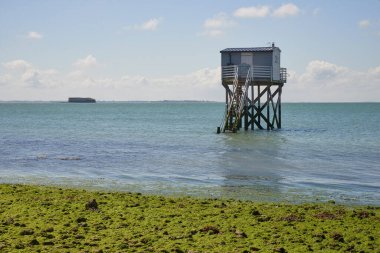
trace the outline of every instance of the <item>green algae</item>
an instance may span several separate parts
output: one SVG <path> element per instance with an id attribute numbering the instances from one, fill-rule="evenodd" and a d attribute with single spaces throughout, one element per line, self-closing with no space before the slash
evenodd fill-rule
<path id="1" fill-rule="evenodd" d="M 148 196 L 137 193 L 101 192 L 42 186 L 14 185 L 0 184 L 0 252 L 217 252 L 376 252 L 380 247 L 380 207 L 343 206 L 332 203 L 318 204 L 295 204 L 267 203 L 222 199 L 200 199 L 189 197 L 178 197 Z"/>

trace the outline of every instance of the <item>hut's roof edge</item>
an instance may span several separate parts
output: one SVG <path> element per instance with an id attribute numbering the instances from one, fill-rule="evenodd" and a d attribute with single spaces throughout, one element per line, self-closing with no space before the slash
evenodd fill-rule
<path id="1" fill-rule="evenodd" d="M 277 47 L 250 47 L 248 48 L 227 48 L 220 51 L 220 53 L 224 53 L 239 52 L 272 52 L 274 48 L 280 49 Z"/>

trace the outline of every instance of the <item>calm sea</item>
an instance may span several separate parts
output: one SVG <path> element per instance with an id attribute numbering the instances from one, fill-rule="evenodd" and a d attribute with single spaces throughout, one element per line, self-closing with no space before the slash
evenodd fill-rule
<path id="1" fill-rule="evenodd" d="M 216 134 L 216 127 L 220 125 L 224 110 L 223 103 L 173 102 L 157 102 L 135 103 L 129 102 L 84 104 L 52 103 L 0 103 L 0 183 L 29 183 L 59 185 L 97 189 L 151 193 L 247 199 L 262 201 L 301 202 L 334 200 L 338 203 L 380 205 L 380 103 L 311 104 L 307 103 L 283 104 L 282 129 L 274 131 L 241 131 L 236 134 Z"/>

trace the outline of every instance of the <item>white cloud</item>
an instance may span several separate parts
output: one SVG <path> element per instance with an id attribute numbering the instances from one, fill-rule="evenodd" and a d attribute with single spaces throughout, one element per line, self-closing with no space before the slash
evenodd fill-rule
<path id="1" fill-rule="evenodd" d="M 141 27 L 142 30 L 150 30 L 152 31 L 157 29 L 159 24 L 160 24 L 161 20 L 162 19 L 156 18 L 152 18 L 154 19 L 151 19 L 143 23 Z"/>
<path id="2" fill-rule="evenodd" d="M 0 75 L 0 86 L 4 86 L 8 85 L 11 80 L 12 80 L 12 76 L 9 74 L 3 74 L 5 75 Z"/>
<path id="3" fill-rule="evenodd" d="M 82 71 L 82 69 L 75 69 L 69 73 L 60 73 L 53 69 L 41 69 L 26 61 L 20 59 L 2 64 L 0 71 L 0 83 L 4 88 L 0 94 L 0 100 L 65 100 L 70 96 L 89 96 L 101 100 L 208 100 L 223 101 L 225 91 L 220 82 L 220 68 L 206 68 L 182 75 L 175 75 L 157 78 L 138 75 L 127 75 L 116 77 L 101 76 L 99 72 Z M 307 66 L 302 74 L 288 69 L 288 81 L 283 88 L 283 102 L 340 102 L 351 101 L 355 102 L 368 101 L 375 101 L 380 102 L 380 66 L 375 66 L 365 71 L 359 71 L 321 60 L 313 60 Z"/>
<path id="4" fill-rule="evenodd" d="M 226 33 L 222 30 L 214 29 L 210 30 L 205 30 L 201 33 L 198 35 L 209 37 L 219 37 L 224 35 Z"/>
<path id="5" fill-rule="evenodd" d="M 200 35 L 211 37 L 215 37 L 220 36 L 225 34 L 225 30 L 226 30 L 233 27 L 237 25 L 237 23 L 226 14 L 224 13 L 218 13 L 218 14 L 211 18 L 205 20 L 203 24 L 203 28 L 204 30 Z"/>
<path id="6" fill-rule="evenodd" d="M 152 18 L 140 24 L 136 24 L 131 26 L 128 26 L 124 29 L 129 30 L 138 30 L 153 31 L 157 30 L 157 29 L 161 23 L 162 22 L 162 18 Z"/>
<path id="7" fill-rule="evenodd" d="M 298 15 L 300 11 L 299 7 L 292 3 L 287 3 L 289 4 L 284 4 L 276 9 L 272 11 L 271 12 L 271 7 L 267 5 L 262 5 L 247 7 L 242 7 L 235 10 L 233 14 L 235 17 L 242 18 L 262 18 L 267 17 L 271 15 L 275 17 L 282 17 L 293 16 Z M 317 15 L 320 9 L 316 9 L 313 11 L 313 15 Z"/>
<path id="8" fill-rule="evenodd" d="M 81 91 L 83 95 L 96 97 L 100 99 L 113 100 L 194 100 L 210 100 L 223 101 L 224 97 L 224 89 L 220 82 L 220 67 L 216 68 L 206 68 L 182 75 L 176 75 L 158 78 L 150 78 L 139 75 L 126 75 L 115 79 L 102 77 L 100 78 L 83 74 L 69 76 L 63 76 L 64 83 L 69 83 L 73 91 Z M 313 60 L 306 67 L 305 72 L 299 73 L 289 70 L 288 81 L 283 90 L 284 94 L 283 101 L 328 102 L 336 102 L 352 101 L 356 102 L 365 101 L 380 101 L 380 66 L 375 67 L 365 71 L 357 71 L 325 61 L 319 60 Z"/>
<path id="9" fill-rule="evenodd" d="M 110 100 L 200 100 L 219 100 L 224 98 L 223 94 L 224 90 L 220 83 L 220 68 L 213 69 L 205 68 L 183 75 L 176 75 L 158 78 L 150 78 L 139 75 L 126 75 L 116 79 L 108 78 L 98 78 L 81 73 L 73 73 L 67 78 L 65 82 L 71 84 L 65 88 L 72 90 L 76 94 L 81 94 L 84 96 L 92 96 L 99 99 Z"/>
<path id="10" fill-rule="evenodd" d="M 222 100 L 224 97 L 224 90 L 220 83 L 220 68 L 206 68 L 182 75 L 178 75 L 156 78 L 149 78 L 145 76 L 137 75 L 125 75 L 118 78 L 113 78 L 101 76 L 101 73 L 91 73 L 80 70 L 75 70 L 69 73 L 60 73 L 52 69 L 38 69 L 31 64 L 25 61 L 20 60 L 3 64 L 3 74 L 0 68 L 0 85 L 5 86 L 4 92 L 0 92 L 0 100 L 65 100 L 71 96 L 88 96 L 96 98 L 100 100 L 208 100 Z"/>
<path id="11" fill-rule="evenodd" d="M 122 77 L 118 85 L 126 86 L 131 87 L 137 87 L 141 85 L 147 86 L 151 83 L 150 82 L 146 77 L 138 75 L 136 76 L 131 76 L 127 75 Z"/>
<path id="12" fill-rule="evenodd" d="M 368 28 L 370 25 L 370 21 L 368 20 L 362 20 L 358 22 L 358 26 L 361 28 Z"/>
<path id="13" fill-rule="evenodd" d="M 88 68 L 99 66 L 98 65 L 97 59 L 91 54 L 85 57 L 86 58 L 79 59 L 72 65 L 75 66 L 75 67 L 83 69 Z"/>
<path id="14" fill-rule="evenodd" d="M 268 16 L 270 12 L 270 7 L 268 6 L 254 6 L 250 7 L 243 7 L 238 9 L 234 12 L 234 16 L 236 17 L 245 18 L 260 18 Z"/>
<path id="15" fill-rule="evenodd" d="M 19 60 L 14 60 L 3 64 L 3 65 L 6 69 L 20 71 L 24 71 L 32 66 L 31 64 L 24 60 L 18 59 Z"/>
<path id="16" fill-rule="evenodd" d="M 149 81 L 154 85 L 164 86 L 169 87 L 179 87 L 183 88 L 185 87 L 189 88 L 193 87 L 194 88 L 198 88 L 202 87 L 204 88 L 218 86 L 220 79 L 220 68 L 210 69 L 206 68 L 195 71 L 189 74 L 183 75 L 176 75 L 164 78 L 153 79 Z"/>
<path id="17" fill-rule="evenodd" d="M 42 86 L 41 76 L 39 72 L 35 70 L 32 69 L 27 71 L 21 76 L 21 81 L 28 86 L 34 87 L 38 87 Z"/>
<path id="18" fill-rule="evenodd" d="M 375 101 L 380 101 L 380 66 L 372 68 L 367 71 L 356 71 L 348 68 L 324 61 L 316 60 L 308 64 L 304 73 L 298 74 L 293 71 L 289 71 L 288 81 L 284 88 L 284 101 L 321 102 L 352 102 Z"/>
<path id="19" fill-rule="evenodd" d="M 372 19 L 374 20 L 366 19 L 362 19 L 364 20 L 360 20 L 357 24 L 359 28 L 367 31 L 370 32 L 371 35 L 380 36 L 380 20 Z"/>
<path id="20" fill-rule="evenodd" d="M 6 79 L 2 81 L 4 86 L 4 84 L 9 86 L 26 87 L 31 87 L 36 88 L 43 87 L 47 88 L 52 87 L 58 85 L 58 71 L 52 69 L 48 69 L 42 70 L 33 66 L 32 64 L 24 60 L 17 60 L 11 61 L 3 64 L 4 68 L 6 71 L 5 75 L 4 75 Z"/>
<path id="21" fill-rule="evenodd" d="M 303 75 L 309 79 L 315 80 L 317 81 L 326 80 L 330 80 L 340 76 L 346 75 L 349 71 L 347 68 L 341 67 L 331 63 L 325 61 L 317 60 L 316 60 L 309 63 L 306 69 L 306 73 Z"/>
<path id="22" fill-rule="evenodd" d="M 297 15 L 300 11 L 300 10 L 296 5 L 292 3 L 287 3 L 289 4 L 284 4 L 278 8 L 274 10 L 272 15 L 275 17 L 282 17 L 293 16 Z"/>
<path id="23" fill-rule="evenodd" d="M 34 31 L 29 31 L 27 35 L 27 38 L 32 39 L 40 39 L 44 36 L 42 34 Z"/>
<path id="24" fill-rule="evenodd" d="M 206 19 L 203 25 L 205 29 L 214 29 L 227 28 L 232 27 L 236 25 L 236 22 L 230 18 L 227 14 L 223 13 L 219 13 L 212 18 Z"/>
<path id="25" fill-rule="evenodd" d="M 380 78 L 380 66 L 377 67 L 373 68 L 371 68 L 369 69 L 369 73 L 374 75 Z"/>

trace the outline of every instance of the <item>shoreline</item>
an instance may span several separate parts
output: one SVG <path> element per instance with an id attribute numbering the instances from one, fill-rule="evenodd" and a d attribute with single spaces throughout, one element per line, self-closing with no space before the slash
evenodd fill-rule
<path id="1" fill-rule="evenodd" d="M 79 179 L 75 181 L 71 179 L 53 178 L 23 177 L 11 178 L 1 177 L 0 184 L 8 184 L 55 187 L 100 192 L 119 192 L 124 193 L 126 192 L 139 193 L 146 195 L 158 195 L 166 197 L 190 197 L 202 199 L 213 198 L 224 200 L 230 199 L 260 203 L 306 204 L 322 204 L 330 202 L 334 202 L 339 205 L 351 207 L 371 206 L 380 207 L 380 202 L 374 197 L 363 200 L 356 196 L 356 197 L 340 194 L 342 195 L 331 196 L 326 192 L 305 188 L 304 191 L 295 191 L 295 190 L 275 192 L 262 187 L 255 188 L 230 186 L 219 186 L 215 185 L 207 187 L 201 186 L 188 186 L 168 184 L 158 184 L 124 183 L 116 180 L 108 179 Z"/>
<path id="2" fill-rule="evenodd" d="M 346 206 L 329 203 L 308 203 L 300 204 L 266 203 L 227 199 L 212 199 L 192 197 L 175 197 L 126 192 L 86 190 L 66 187 L 11 184 L 1 183 L 0 188 L 0 251 L 11 252 L 50 251 L 115 252 L 269 252 L 343 251 L 360 252 L 373 252 L 380 247 L 380 206 Z"/>

